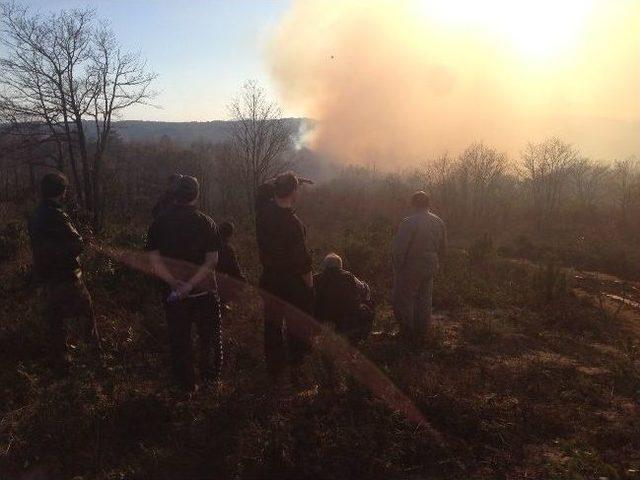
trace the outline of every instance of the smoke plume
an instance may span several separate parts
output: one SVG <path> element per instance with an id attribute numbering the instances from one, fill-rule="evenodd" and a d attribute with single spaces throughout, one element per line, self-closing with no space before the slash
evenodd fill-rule
<path id="1" fill-rule="evenodd" d="M 571 1 L 574 10 L 562 13 L 552 6 L 563 2 L 531 2 L 530 11 L 511 11 L 506 19 L 500 16 L 511 2 L 475 2 L 479 5 L 494 5 L 487 11 L 455 12 L 456 0 L 439 1 L 339 0 L 295 0 L 275 31 L 269 50 L 269 64 L 285 108 L 298 112 L 316 121 L 309 147 L 333 159 L 349 163 L 394 167 L 411 165 L 447 151 L 455 153 L 474 141 L 483 141 L 515 155 L 529 142 L 556 135 L 579 146 L 586 155 L 608 160 L 640 152 L 639 115 L 639 1 Z M 455 4 L 443 14 L 437 10 L 442 3 Z M 469 8 L 474 2 L 459 0 L 460 8 Z M 572 27 L 560 14 L 577 23 Z"/>

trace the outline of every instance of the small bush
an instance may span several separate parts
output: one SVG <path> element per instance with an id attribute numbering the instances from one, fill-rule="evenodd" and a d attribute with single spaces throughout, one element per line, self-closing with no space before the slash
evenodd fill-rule
<path id="1" fill-rule="evenodd" d="M 543 267 L 538 267 L 532 278 L 532 287 L 537 298 L 545 303 L 549 303 L 567 294 L 569 290 L 568 285 L 567 276 L 563 269 L 558 264 L 554 258 L 548 258 Z"/>
<path id="2" fill-rule="evenodd" d="M 26 232 L 24 227 L 17 222 L 10 222 L 0 232 L 0 263 L 5 262 L 15 257 L 20 249 L 26 242 Z"/>
<path id="3" fill-rule="evenodd" d="M 364 242 L 365 241 L 352 240 L 344 247 L 345 255 L 345 263 L 348 263 L 350 269 L 356 272 L 369 273 L 373 268 L 373 262 L 377 252 L 369 245 Z"/>
<path id="4" fill-rule="evenodd" d="M 513 251 L 516 257 L 531 259 L 536 259 L 538 256 L 539 250 L 528 236 L 522 234 L 517 236 L 513 243 Z"/>
<path id="5" fill-rule="evenodd" d="M 469 249 L 469 259 L 472 264 L 477 265 L 485 263 L 495 252 L 492 237 L 486 232 L 482 237 L 475 240 L 471 245 Z"/>
<path id="6" fill-rule="evenodd" d="M 504 323 L 495 318 L 479 314 L 470 317 L 463 322 L 462 327 L 462 335 L 464 339 L 473 344 L 485 345 L 494 342 L 506 333 L 506 327 Z"/>
<path id="7" fill-rule="evenodd" d="M 615 392 L 635 399 L 640 403 L 640 345 L 635 343 L 629 339 L 621 344 L 622 357 L 613 362 L 611 368 L 613 376 L 613 381 Z"/>

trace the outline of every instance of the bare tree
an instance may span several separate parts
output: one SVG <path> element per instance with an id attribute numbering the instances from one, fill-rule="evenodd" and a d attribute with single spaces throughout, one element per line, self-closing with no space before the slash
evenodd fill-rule
<path id="1" fill-rule="evenodd" d="M 606 178 L 609 173 L 609 168 L 605 165 L 598 164 L 587 158 L 580 158 L 576 163 L 573 172 L 573 181 L 574 193 L 577 205 L 582 209 L 592 208 L 602 195 L 602 191 Z"/>
<path id="2" fill-rule="evenodd" d="M 78 66 L 87 59 L 89 26 L 94 13 L 90 10 L 76 10 L 43 16 L 33 14 L 25 7 L 20 7 L 14 4 L 2 4 L 2 34 L 0 41 L 5 48 L 5 54 L 0 60 L 0 82 L 2 89 L 0 100 L 10 114 L 14 123 L 34 123 L 46 126 L 48 138 L 57 145 L 55 167 L 63 171 L 67 159 L 76 187 L 80 187 L 80 177 L 77 161 L 77 145 L 73 124 L 71 105 L 79 102 L 70 99 L 69 84 L 74 85 L 74 75 L 78 75 Z M 79 201 L 83 203 L 82 188 L 76 188 Z"/>
<path id="3" fill-rule="evenodd" d="M 242 196 L 238 194 L 239 188 L 238 178 L 235 174 L 234 168 L 234 161 L 235 157 L 233 147 L 228 143 L 222 143 L 215 146 L 214 151 L 214 171 L 218 203 L 221 214 L 226 216 L 233 214 L 238 213 L 238 208 L 245 204 L 242 201 Z"/>
<path id="4" fill-rule="evenodd" d="M 538 227 L 542 227 L 542 222 L 552 218 L 556 215 L 564 197 L 569 178 L 573 171 L 578 160 L 578 153 L 571 144 L 566 143 L 554 137 L 537 144 L 529 143 L 521 155 L 522 161 L 521 166 L 525 182 L 529 187 L 534 210 L 537 219 Z"/>
<path id="5" fill-rule="evenodd" d="M 633 157 L 629 157 L 624 160 L 616 161 L 613 168 L 613 175 L 615 198 L 616 203 L 620 213 L 620 219 L 623 226 L 627 226 L 630 218 L 632 217 L 631 213 L 632 207 L 640 202 L 640 166 L 637 159 Z"/>
<path id="6" fill-rule="evenodd" d="M 91 216 L 94 227 L 102 227 L 104 210 L 102 188 L 103 155 L 109 140 L 112 118 L 121 111 L 135 104 L 145 104 L 153 95 L 149 88 L 156 75 L 147 71 L 145 62 L 137 55 L 122 52 L 112 32 L 105 26 L 96 26 L 95 15 L 92 9 L 65 10 L 45 16 L 33 13 L 28 8 L 6 3 L 0 5 L 2 16 L 0 20 L 0 44 L 5 48 L 0 61 L 0 105 L 15 125 L 30 123 L 41 126 L 43 140 L 55 143 L 54 167 L 60 170 L 69 170 L 78 202 Z M 91 135 L 87 130 L 89 119 L 95 126 L 95 134 Z"/>
<path id="7" fill-rule="evenodd" d="M 507 169 L 507 158 L 505 153 L 500 152 L 481 143 L 476 143 L 469 146 L 458 158 L 458 167 L 460 183 L 460 193 L 463 197 L 465 213 L 475 220 L 484 219 L 487 215 L 492 213 L 493 204 Z"/>
<path id="8" fill-rule="evenodd" d="M 456 180 L 456 176 L 457 166 L 454 160 L 447 151 L 425 165 L 420 175 L 425 178 L 423 183 L 428 185 L 432 193 L 436 198 L 441 210 L 447 218 L 451 219 L 456 202 L 457 195 Z"/>
<path id="9" fill-rule="evenodd" d="M 287 163 L 284 156 L 292 145 L 292 130 L 288 121 L 282 117 L 279 107 L 268 99 L 263 89 L 254 81 L 248 81 L 244 85 L 240 94 L 230 105 L 230 113 L 234 122 L 231 133 L 231 143 L 236 161 L 236 166 L 244 188 L 249 210 L 253 211 L 256 191 L 259 185 L 283 169 Z"/>
<path id="10" fill-rule="evenodd" d="M 93 88 L 86 114 L 93 118 L 95 133 L 94 151 L 90 181 L 85 187 L 86 194 L 91 194 L 94 215 L 93 222 L 100 229 L 104 218 L 102 183 L 104 156 L 112 129 L 112 121 L 123 110 L 137 104 L 147 104 L 155 94 L 150 88 L 157 75 L 148 71 L 146 62 L 140 55 L 122 51 L 113 32 L 103 25 L 94 32 L 93 44 L 86 82 Z"/>

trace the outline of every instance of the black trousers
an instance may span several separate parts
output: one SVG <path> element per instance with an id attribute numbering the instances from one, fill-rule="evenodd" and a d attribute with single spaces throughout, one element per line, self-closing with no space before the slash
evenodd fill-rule
<path id="1" fill-rule="evenodd" d="M 217 295 L 212 293 L 198 297 L 187 298 L 182 301 L 174 303 L 164 302 L 167 322 L 173 375 L 177 383 L 187 390 L 193 390 L 196 383 L 192 336 L 192 325 L 195 324 L 198 336 L 199 369 L 203 381 L 217 381 L 220 377 L 223 359 L 222 336 L 219 302 Z"/>
<path id="2" fill-rule="evenodd" d="M 265 270 L 260 280 L 260 285 L 263 290 L 264 311 L 265 321 L 264 329 L 265 341 L 265 358 L 268 370 L 274 375 L 278 375 L 286 364 L 296 367 L 300 365 L 309 351 L 315 329 L 311 314 L 313 310 L 313 290 L 306 285 L 300 275 L 290 273 Z"/>

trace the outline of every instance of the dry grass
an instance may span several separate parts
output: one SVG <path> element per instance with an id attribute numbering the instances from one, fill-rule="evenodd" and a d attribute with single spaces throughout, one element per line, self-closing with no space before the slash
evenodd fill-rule
<path id="1" fill-rule="evenodd" d="M 565 291 L 544 303 L 529 267 L 494 258 L 477 265 L 462 254 L 453 254 L 437 282 L 435 300 L 440 313 L 423 352 L 408 351 L 393 334 L 394 326 L 386 300 L 388 293 L 384 237 L 379 248 L 367 251 L 367 231 L 361 235 L 336 233 L 324 240 L 312 236 L 318 257 L 331 248 L 353 254 L 354 269 L 371 280 L 379 302 L 378 331 L 360 349 L 416 404 L 440 436 L 413 424 L 342 370 L 331 376 L 319 351 L 312 354 L 306 365 L 306 387 L 301 391 L 270 386 L 263 368 L 259 301 L 250 296 L 225 321 L 226 362 L 224 382 L 218 392 L 204 391 L 185 403 L 170 386 L 164 324 L 152 280 L 99 258 L 88 259 L 89 279 L 105 338 L 106 370 L 98 373 L 88 365 L 83 350 L 78 351 L 68 378 L 53 376 L 39 351 L 45 339 L 28 277 L 27 256 L 22 253 L 2 266 L 0 318 L 0 406 L 0 471 L 2 478 L 18 478 L 26 472 L 45 472 L 49 478 L 141 479 L 152 478 L 406 478 L 549 479 L 633 478 L 640 465 L 639 335 L 624 318 L 608 323 L 592 304 Z M 253 278 L 257 271 L 250 232 L 240 233 L 237 243 Z M 132 247 L 142 244 L 142 235 L 114 233 L 108 241 Z"/>

